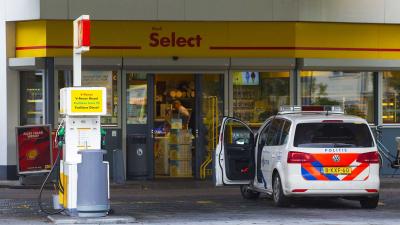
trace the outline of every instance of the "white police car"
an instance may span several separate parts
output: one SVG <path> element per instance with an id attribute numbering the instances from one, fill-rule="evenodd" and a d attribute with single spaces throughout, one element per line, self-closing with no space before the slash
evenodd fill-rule
<path id="1" fill-rule="evenodd" d="M 354 116 L 344 115 L 340 107 L 334 106 L 327 107 L 321 106 L 283 106 L 278 114 L 266 120 L 256 133 L 250 127 L 238 119 L 227 117 L 223 119 L 219 140 L 215 153 L 215 186 L 236 185 L 241 185 L 242 196 L 249 199 L 258 197 L 260 193 L 271 194 L 275 205 L 280 206 L 288 205 L 290 198 L 298 196 L 332 196 L 358 200 L 363 208 L 376 208 L 378 204 L 380 183 L 379 176 L 379 156 L 374 138 L 368 124 L 364 119 Z"/>

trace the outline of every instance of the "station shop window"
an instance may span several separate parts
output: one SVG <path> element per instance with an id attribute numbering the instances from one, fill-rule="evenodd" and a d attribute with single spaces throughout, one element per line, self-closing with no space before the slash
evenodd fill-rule
<path id="1" fill-rule="evenodd" d="M 240 71 L 239 71 L 232 73 L 233 83 L 233 111 L 234 117 L 238 118 L 247 123 L 256 125 L 261 123 L 271 116 L 277 113 L 281 105 L 288 105 L 290 102 L 290 75 L 289 71 L 273 72 Z"/>
<path id="2" fill-rule="evenodd" d="M 382 115 L 383 123 L 395 124 L 400 123 L 400 72 L 395 71 L 391 72 L 383 72 L 383 88 L 382 111 Z"/>
<path id="3" fill-rule="evenodd" d="M 146 73 L 136 73 L 128 72 L 126 74 L 126 78 L 127 92 L 126 90 L 127 98 L 126 102 L 127 106 L 127 124 L 147 124 L 147 80 Z"/>
<path id="4" fill-rule="evenodd" d="M 24 71 L 20 73 L 20 124 L 23 125 L 32 125 L 43 124 L 44 106 L 43 78 L 43 73 L 38 71 Z"/>
<path id="5" fill-rule="evenodd" d="M 215 149 L 217 145 L 219 132 L 219 128 L 221 124 L 223 116 L 224 103 L 223 99 L 224 95 L 224 74 L 204 74 L 201 81 L 202 91 L 202 108 L 201 113 L 202 123 L 199 128 L 203 130 L 204 138 L 203 146 L 206 151 L 205 158 L 202 160 L 206 161 L 212 159 L 212 154 Z M 211 170 L 205 169 L 206 174 Z"/>
<path id="6" fill-rule="evenodd" d="M 372 124 L 374 121 L 374 97 L 373 72 L 354 72 L 332 71 L 301 71 L 300 78 L 301 76 L 301 93 L 302 105 L 341 105 L 347 114 L 358 116 L 363 118 Z"/>
<path id="7" fill-rule="evenodd" d="M 105 87 L 107 91 L 107 114 L 101 117 L 101 123 L 105 125 L 117 125 L 118 123 L 119 98 L 118 89 L 118 71 L 110 70 L 82 70 L 81 85 L 83 87 Z M 61 70 L 57 72 L 58 76 L 58 85 L 59 89 L 73 86 L 73 76 L 72 71 L 66 70 Z M 59 91 L 58 89 L 57 95 L 59 95 Z"/>

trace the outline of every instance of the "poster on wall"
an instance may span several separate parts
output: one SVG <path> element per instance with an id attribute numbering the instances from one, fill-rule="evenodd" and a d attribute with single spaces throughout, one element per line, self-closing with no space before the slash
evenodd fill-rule
<path id="1" fill-rule="evenodd" d="M 113 101 L 112 97 L 113 93 L 113 86 L 112 88 L 113 80 L 113 71 L 82 71 L 82 75 L 81 80 L 82 86 L 87 87 L 104 87 L 106 88 L 107 98 L 107 116 L 110 116 L 112 112 L 112 107 Z"/>
<path id="2" fill-rule="evenodd" d="M 147 118 L 146 108 L 147 100 L 147 84 L 141 84 L 137 85 L 130 85 L 128 90 L 127 91 L 127 96 L 128 102 L 127 109 L 128 123 L 131 124 L 146 124 Z"/>
<path id="3" fill-rule="evenodd" d="M 259 72 L 246 71 L 244 72 L 233 72 L 233 84 L 236 85 L 259 85 Z"/>
<path id="4" fill-rule="evenodd" d="M 17 142 L 18 174 L 28 174 L 48 172 L 50 171 L 52 163 L 51 162 L 51 129 L 50 125 L 34 125 L 30 126 L 22 126 L 16 128 Z"/>

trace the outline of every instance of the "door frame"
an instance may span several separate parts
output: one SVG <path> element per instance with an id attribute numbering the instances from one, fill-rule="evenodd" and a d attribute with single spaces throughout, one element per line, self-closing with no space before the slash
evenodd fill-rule
<path id="1" fill-rule="evenodd" d="M 250 154 L 250 157 L 254 157 L 255 152 L 253 150 L 257 147 L 255 144 L 257 140 L 256 135 L 257 132 L 253 131 L 249 125 L 241 120 L 237 118 L 228 116 L 224 116 L 222 120 L 221 127 L 218 137 L 218 141 L 217 148 L 215 151 L 213 160 L 215 161 L 213 166 L 214 166 L 213 170 L 215 174 L 214 180 L 214 184 L 217 186 L 241 185 L 246 185 L 253 182 L 256 168 L 255 162 L 251 162 L 252 158 L 250 158 L 249 166 L 253 165 L 253 175 L 247 180 L 229 180 L 227 173 L 227 150 L 225 143 L 225 131 L 226 125 L 229 121 L 233 121 L 242 124 L 244 128 L 245 128 L 251 133 L 253 142 L 250 147 L 253 148 L 250 153 L 253 151 L 253 154 Z M 255 161 L 255 157 L 253 160 Z"/>
<path id="2" fill-rule="evenodd" d="M 147 103 L 146 107 L 147 113 L 146 124 L 141 126 L 146 128 L 144 133 L 146 136 L 146 148 L 147 169 L 148 173 L 145 177 L 145 179 L 154 179 L 154 175 L 153 148 L 149 148 L 148 146 L 152 146 L 154 142 L 152 136 L 152 129 L 154 122 L 153 112 L 154 108 L 154 87 L 154 74 L 146 72 L 122 69 L 121 79 L 122 83 L 121 87 L 121 96 L 122 108 L 121 106 L 122 114 L 122 143 L 124 163 L 125 173 L 125 179 L 127 179 L 128 160 L 127 157 L 127 135 L 134 133 L 134 130 L 130 131 L 128 130 L 127 117 L 127 103 L 126 105 L 127 97 L 127 85 L 126 78 L 127 72 L 138 73 L 146 73 L 147 95 Z"/>
<path id="3" fill-rule="evenodd" d="M 145 177 L 148 179 L 155 179 L 154 147 L 153 129 L 154 121 L 154 112 L 155 76 L 158 74 L 178 74 L 176 75 L 191 74 L 194 76 L 195 88 L 196 95 L 195 96 L 196 105 L 201 107 L 202 99 L 198 93 L 202 93 L 203 89 L 201 80 L 205 74 L 223 74 L 224 78 L 228 76 L 228 71 L 226 70 L 209 71 L 199 70 L 184 71 L 180 70 L 162 70 L 158 71 L 146 70 L 138 70 L 126 68 L 123 68 L 121 76 L 122 86 L 121 90 L 122 114 L 122 142 L 125 168 L 127 168 L 128 163 L 127 156 L 127 137 L 128 133 L 127 124 L 127 108 L 126 99 L 127 101 L 126 90 L 127 86 L 126 81 L 126 72 L 139 73 L 145 73 L 147 77 L 147 83 L 148 87 L 147 92 L 147 122 L 146 137 L 150 137 L 146 143 L 148 148 L 147 163 L 149 174 Z M 195 145 L 196 150 L 195 159 L 195 164 L 194 179 L 200 179 L 200 168 L 205 154 L 204 143 L 201 141 L 204 136 L 204 130 L 199 129 L 202 122 L 202 117 L 201 113 L 196 113 L 195 118 L 196 127 L 195 132 L 196 136 Z M 223 100 L 225 105 L 228 100 L 224 90 Z M 199 149 L 203 149 L 200 153 Z"/>

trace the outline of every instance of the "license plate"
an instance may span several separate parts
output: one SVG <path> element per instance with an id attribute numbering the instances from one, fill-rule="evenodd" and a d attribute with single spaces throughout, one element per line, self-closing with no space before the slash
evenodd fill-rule
<path id="1" fill-rule="evenodd" d="M 324 167 L 323 169 L 323 173 L 325 174 L 329 174 L 346 175 L 351 174 L 352 170 L 351 167 Z"/>

